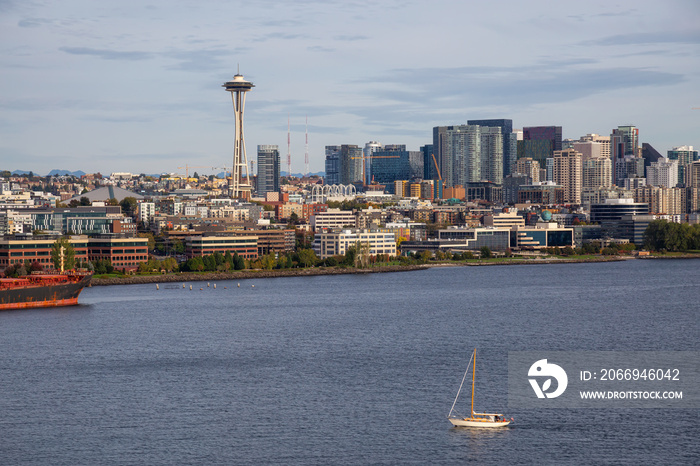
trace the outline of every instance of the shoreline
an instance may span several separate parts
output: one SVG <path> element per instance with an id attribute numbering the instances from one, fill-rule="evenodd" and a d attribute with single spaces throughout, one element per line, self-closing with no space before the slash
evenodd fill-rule
<path id="1" fill-rule="evenodd" d="M 183 273 L 139 276 L 129 276 L 121 278 L 93 278 L 90 286 L 106 286 L 142 284 L 184 282 L 240 280 L 260 278 L 277 278 L 292 277 L 359 274 L 399 272 L 407 272 L 428 269 L 427 265 L 421 265 L 375 267 L 367 269 L 345 268 L 338 267 L 328 268 L 293 269 L 253 270 L 234 272 L 211 272 L 195 273 L 187 272 Z"/>
<path id="2" fill-rule="evenodd" d="M 366 269 L 332 267 L 297 269 L 249 270 L 234 272 L 211 272 L 197 273 L 187 272 L 183 273 L 105 278 L 93 278 L 90 286 L 108 286 L 142 284 L 185 282 L 240 280 L 260 278 L 277 278 L 292 277 L 361 274 L 401 272 L 408 272 L 440 267 L 508 266 L 515 265 L 571 264 L 586 263 L 615 262 L 638 259 L 685 259 L 700 258 L 700 255 L 686 255 L 682 256 L 644 256 L 640 257 L 628 256 L 614 256 L 598 257 L 589 259 L 513 259 L 506 261 L 482 261 L 455 263 L 434 263 L 398 266 L 375 267 Z"/>

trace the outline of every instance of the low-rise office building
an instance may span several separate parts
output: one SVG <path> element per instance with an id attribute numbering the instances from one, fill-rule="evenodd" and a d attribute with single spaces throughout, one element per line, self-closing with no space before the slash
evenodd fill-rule
<path id="1" fill-rule="evenodd" d="M 396 238 L 393 232 L 380 231 L 376 230 L 344 229 L 336 229 L 334 230 L 325 230 L 316 233 L 314 243 L 314 250 L 318 257 L 322 259 L 338 255 L 344 255 L 350 247 L 354 246 L 358 243 L 369 246 L 369 255 L 385 254 L 391 256 L 396 256 Z"/>
<path id="2" fill-rule="evenodd" d="M 199 257 L 207 256 L 217 252 L 224 254 L 228 252 L 232 254 L 236 253 L 243 258 L 253 260 L 258 258 L 258 251 L 257 236 L 247 234 L 245 235 L 211 235 L 189 236 L 185 240 L 185 252 L 188 259 Z"/>

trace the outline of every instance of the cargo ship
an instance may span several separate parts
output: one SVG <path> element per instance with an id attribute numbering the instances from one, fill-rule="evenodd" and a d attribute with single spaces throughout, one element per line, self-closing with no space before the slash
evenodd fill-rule
<path id="1" fill-rule="evenodd" d="M 54 274 L 33 274 L 16 278 L 0 278 L 0 310 L 66 306 L 78 304 L 78 297 L 83 288 L 91 282 L 92 273 L 66 272 Z"/>

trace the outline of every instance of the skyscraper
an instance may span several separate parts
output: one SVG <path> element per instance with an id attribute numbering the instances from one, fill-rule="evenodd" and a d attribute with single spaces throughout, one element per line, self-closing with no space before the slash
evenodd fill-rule
<path id="1" fill-rule="evenodd" d="M 582 184 L 583 189 L 607 189 L 612 187 L 612 166 L 610 158 L 598 155 L 599 156 L 586 157 L 582 157 L 582 175 L 583 179 Z"/>
<path id="2" fill-rule="evenodd" d="M 678 182 L 682 183 L 686 183 L 685 177 L 686 169 L 691 163 L 700 160 L 699 154 L 697 150 L 694 150 L 693 146 L 682 146 L 678 147 L 675 147 L 667 152 L 668 159 L 678 161 Z"/>
<path id="3" fill-rule="evenodd" d="M 513 173 L 527 175 L 530 179 L 530 183 L 538 183 L 540 180 L 539 176 L 540 170 L 540 164 L 536 161 L 531 158 L 521 158 L 516 161 L 515 168 Z"/>
<path id="4" fill-rule="evenodd" d="M 500 127 L 483 127 L 479 126 L 481 135 L 481 180 L 485 180 L 502 185 L 504 169 L 504 157 L 503 153 L 504 149 L 504 143 L 503 145 L 504 136 Z"/>
<path id="5" fill-rule="evenodd" d="M 356 145 L 349 145 L 345 144 L 340 146 L 340 183 L 345 185 L 363 181 L 363 149 Z"/>
<path id="6" fill-rule="evenodd" d="M 545 159 L 553 157 L 553 152 L 562 150 L 562 126 L 539 126 L 537 127 L 523 127 L 523 140 L 519 143 L 522 147 L 518 154 L 518 158 L 525 157 L 529 157 L 539 162 L 541 166 L 545 166 Z"/>
<path id="7" fill-rule="evenodd" d="M 652 162 L 649 167 L 646 168 L 647 174 L 647 185 L 656 186 L 661 186 L 669 188 L 675 188 L 679 181 L 678 176 L 678 161 L 664 158 L 656 162 Z"/>
<path id="8" fill-rule="evenodd" d="M 325 146 L 325 152 L 326 156 L 325 163 L 325 183 L 328 185 L 335 185 L 340 184 L 341 172 L 340 146 L 334 146 Z"/>
<path id="9" fill-rule="evenodd" d="M 250 195 L 251 185 L 243 183 L 243 169 L 245 169 L 246 179 L 250 180 L 250 175 L 248 171 L 248 164 L 244 140 L 243 121 L 246 93 L 251 90 L 254 85 L 250 82 L 246 81 L 242 75 L 236 74 L 232 81 L 227 82 L 222 85 L 226 90 L 231 93 L 234 111 L 235 121 L 235 129 L 233 163 L 230 191 L 233 198 L 248 198 Z"/>
<path id="10" fill-rule="evenodd" d="M 580 153 L 572 149 L 554 151 L 554 170 L 553 174 L 554 182 L 564 188 L 564 202 L 578 205 L 581 204 L 582 178 L 582 158 Z"/>
<path id="11" fill-rule="evenodd" d="M 378 183 L 386 186 L 387 191 L 394 189 L 394 182 L 398 180 L 410 180 L 423 177 L 423 153 L 416 151 L 407 151 L 405 145 L 386 145 L 380 150 L 374 151 L 372 159 L 371 168 L 373 180 Z"/>
<path id="12" fill-rule="evenodd" d="M 372 155 L 374 152 L 382 150 L 383 147 L 382 144 L 376 141 L 371 141 L 366 143 L 363 151 L 364 161 L 365 181 L 364 179 L 365 184 L 370 184 L 372 177 Z"/>
<path id="13" fill-rule="evenodd" d="M 257 183 L 257 193 L 261 196 L 269 192 L 279 192 L 280 188 L 280 155 L 277 145 L 258 145 L 257 158 L 258 162 Z"/>
<path id="14" fill-rule="evenodd" d="M 512 172 L 517 156 L 517 134 L 513 132 L 512 119 L 485 119 L 481 120 L 468 120 L 467 125 L 479 125 L 480 127 L 499 128 L 502 136 L 502 176 L 506 176 Z"/>
<path id="15" fill-rule="evenodd" d="M 476 125 L 460 125 L 456 126 L 433 127 L 433 143 L 435 154 L 443 180 L 448 188 L 458 185 L 465 186 L 469 182 L 479 182 L 481 177 L 481 140 L 480 127 Z"/>
<path id="16" fill-rule="evenodd" d="M 614 183 L 618 186 L 623 186 L 625 178 L 636 177 L 644 177 L 644 159 L 642 159 L 639 149 L 639 130 L 634 126 L 620 126 L 613 130 L 610 138 L 611 142 L 611 153 Z"/>

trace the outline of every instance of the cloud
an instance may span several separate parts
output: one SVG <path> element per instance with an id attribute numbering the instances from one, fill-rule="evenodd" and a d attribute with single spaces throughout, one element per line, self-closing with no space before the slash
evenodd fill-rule
<path id="1" fill-rule="evenodd" d="M 274 32 L 259 36 L 253 39 L 254 42 L 265 42 L 269 40 L 275 40 L 279 39 L 284 40 L 293 40 L 309 38 L 309 36 L 304 34 L 296 33 L 292 33 Z"/>
<path id="2" fill-rule="evenodd" d="M 250 50 L 248 47 L 239 47 L 234 49 L 212 49 L 190 50 L 179 50 L 166 52 L 162 54 L 165 57 L 177 60 L 177 64 L 168 67 L 168 69 L 175 70 L 199 72 L 205 70 L 219 70 L 227 67 L 226 61 L 229 56 L 242 54 Z"/>
<path id="3" fill-rule="evenodd" d="M 42 18 L 27 18 L 21 20 L 17 23 L 19 27 L 26 28 L 34 28 L 39 27 L 43 25 L 53 23 L 53 21 L 48 19 Z M 2 7 L 0 5 L 0 11 L 2 11 Z"/>
<path id="4" fill-rule="evenodd" d="M 96 49 L 84 47 L 62 47 L 58 49 L 64 52 L 75 55 L 84 55 L 93 56 L 108 60 L 120 60 L 135 61 L 153 58 L 153 54 L 148 52 L 134 51 L 120 51 L 104 49 Z"/>
<path id="5" fill-rule="evenodd" d="M 337 49 L 320 46 L 310 46 L 306 49 L 312 52 L 322 52 L 326 53 L 333 52 Z"/>
<path id="6" fill-rule="evenodd" d="M 700 29 L 693 31 L 667 31 L 654 33 L 652 32 L 623 34 L 610 36 L 595 40 L 582 42 L 581 45 L 588 46 L 592 45 L 605 46 L 628 45 L 646 45 L 674 43 L 693 44 L 700 44 Z"/>
<path id="7" fill-rule="evenodd" d="M 537 64 L 529 67 L 471 67 L 434 69 L 397 69 L 384 76 L 379 76 L 367 81 L 369 88 L 365 92 L 374 103 L 351 104 L 343 107 L 343 111 L 360 117 L 365 125 L 380 128 L 390 128 L 401 125 L 422 124 L 429 119 L 465 115 L 475 110 L 496 109 L 512 112 L 516 109 L 545 104 L 568 102 L 607 92 L 645 87 L 674 85 L 687 80 L 683 75 L 643 68 L 585 68 L 575 65 L 569 65 L 564 61 L 559 66 L 551 62 Z M 360 86 L 364 82 L 358 80 L 354 84 Z"/>
<path id="8" fill-rule="evenodd" d="M 341 35 L 339 36 L 334 36 L 333 38 L 334 40 L 343 41 L 357 41 L 369 39 L 369 37 L 364 35 Z"/>

